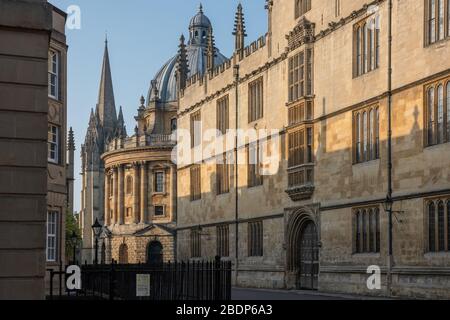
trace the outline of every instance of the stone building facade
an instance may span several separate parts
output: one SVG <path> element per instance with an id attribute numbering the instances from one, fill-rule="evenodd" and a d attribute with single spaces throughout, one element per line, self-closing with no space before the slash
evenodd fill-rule
<path id="1" fill-rule="evenodd" d="M 74 157 L 75 146 L 74 134 L 71 128 L 69 129 L 67 123 L 67 54 L 68 48 L 65 35 L 66 13 L 53 6 L 52 16 L 53 26 L 48 57 L 48 155 L 47 176 L 48 180 L 47 187 L 47 247 L 46 251 L 47 268 L 59 269 L 60 265 L 65 266 L 66 262 L 65 242 L 66 238 L 66 214 L 73 214 Z"/>
<path id="2" fill-rule="evenodd" d="M 230 59 L 219 65 L 209 64 L 206 74 L 191 76 L 180 83 L 178 129 L 198 136 L 193 123 L 200 121 L 203 135 L 210 129 L 220 129 L 222 135 L 228 129 L 272 129 L 279 133 L 266 136 L 249 136 L 241 143 L 232 143 L 215 155 L 184 162 L 178 159 L 177 186 L 177 258 L 181 260 L 220 256 L 233 261 L 235 285 L 247 287 L 319 289 L 323 291 L 430 298 L 450 298 L 450 274 L 450 196 L 450 97 L 450 41 L 450 4 L 444 0 L 408 1 L 356 1 L 270 0 L 265 2 L 268 16 L 268 30 L 261 38 L 244 47 L 245 27 L 242 7 L 238 8 L 235 24 L 236 50 Z M 393 257 L 389 258 L 389 227 L 385 195 L 393 196 Z M 381 290 L 369 290 L 367 284 L 371 265 L 381 272 Z M 265 159 L 279 154 L 275 172 L 260 171 L 269 165 L 259 160 L 258 154 Z M 203 143 L 187 143 L 185 153 L 199 154 L 207 145 Z M 229 159 L 228 165 L 217 164 L 216 158 Z M 392 172 L 388 169 L 392 158 Z"/>
<path id="3" fill-rule="evenodd" d="M 2 151 L 0 157 L 0 299 L 45 299 L 45 269 L 64 262 L 64 250 L 65 234 L 64 225 L 66 212 L 71 203 L 68 199 L 66 184 L 71 172 L 67 173 L 66 156 L 66 58 L 67 49 L 64 35 L 65 13 L 43 0 L 27 0 L 7 1 L 1 0 L 0 5 L 0 63 L 2 72 L 0 74 L 0 142 Z M 50 126 L 59 128 L 50 140 Z M 51 56 L 59 56 L 52 64 Z M 34 12 L 30 16 L 23 12 Z"/>

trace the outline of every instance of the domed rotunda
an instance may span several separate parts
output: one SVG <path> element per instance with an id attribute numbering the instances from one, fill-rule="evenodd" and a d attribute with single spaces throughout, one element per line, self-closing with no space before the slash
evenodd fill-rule
<path id="1" fill-rule="evenodd" d="M 189 40 L 186 47 L 187 53 L 187 61 L 189 70 L 188 74 L 188 78 L 197 74 L 203 75 L 207 69 L 207 38 L 209 30 L 212 26 L 210 21 L 203 11 L 202 5 L 199 6 L 199 11 L 191 20 L 189 26 Z M 149 102 L 157 97 L 161 103 L 173 102 L 177 100 L 176 72 L 179 54 L 177 54 L 168 61 L 158 72 L 153 80 L 148 94 L 147 101 Z M 227 61 L 227 58 L 221 54 L 219 50 L 215 47 L 215 52 L 214 65 L 220 65 Z"/>

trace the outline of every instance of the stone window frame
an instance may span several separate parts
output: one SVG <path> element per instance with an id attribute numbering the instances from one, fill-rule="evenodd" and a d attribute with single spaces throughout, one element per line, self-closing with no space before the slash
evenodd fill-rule
<path id="1" fill-rule="evenodd" d="M 216 127 L 219 132 L 223 135 L 225 135 L 229 129 L 229 95 L 227 95 L 217 100 L 216 105 Z"/>
<path id="2" fill-rule="evenodd" d="M 258 221 L 248 222 L 248 257 L 264 257 L 264 222 L 262 220 Z"/>
<path id="3" fill-rule="evenodd" d="M 260 76 L 259 78 L 253 81 L 248 84 L 248 123 L 252 123 L 258 121 L 264 117 L 264 77 Z"/>
<path id="4" fill-rule="evenodd" d="M 426 252 L 431 253 L 450 253 L 450 196 L 441 196 L 427 199 L 424 199 L 424 207 L 426 231 Z"/>
<path id="5" fill-rule="evenodd" d="M 154 217 L 159 218 L 165 217 L 166 215 L 166 205 L 160 204 L 156 204 L 158 205 L 154 205 Z M 157 208 L 162 208 L 162 214 L 158 215 L 156 214 L 157 210 Z"/>
<path id="6" fill-rule="evenodd" d="M 311 5 L 312 0 L 294 0 L 294 15 L 295 19 L 298 19 L 299 18 L 311 10 L 312 4 Z"/>
<path id="7" fill-rule="evenodd" d="M 310 99 L 306 99 L 298 102 L 294 104 L 289 104 L 288 113 L 288 122 L 289 126 L 293 126 L 305 123 L 313 120 L 314 114 L 314 101 Z"/>
<path id="8" fill-rule="evenodd" d="M 61 152 L 60 148 L 61 144 L 61 126 L 55 124 L 49 123 L 48 126 L 48 162 L 56 165 L 60 164 Z"/>
<path id="9" fill-rule="evenodd" d="M 373 13 L 353 25 L 353 78 L 357 78 L 380 68 L 380 54 L 381 34 L 380 15 L 377 13 Z"/>
<path id="10" fill-rule="evenodd" d="M 163 170 L 155 170 L 154 173 L 154 193 L 157 194 L 164 194 L 166 191 L 166 172 Z M 162 181 L 158 180 L 158 176 L 162 176 Z M 159 188 L 161 185 L 162 189 Z"/>
<path id="11" fill-rule="evenodd" d="M 424 146 L 427 147 L 448 143 L 450 142 L 450 79 L 448 76 L 424 85 L 423 99 L 424 103 Z M 442 87 L 442 91 L 438 90 Z M 429 105 L 433 105 L 432 109 Z M 442 118 L 442 122 L 440 122 L 440 118 Z"/>
<path id="12" fill-rule="evenodd" d="M 201 165 L 195 165 L 190 168 L 190 190 L 191 202 L 201 200 L 202 196 L 201 185 Z"/>
<path id="13" fill-rule="evenodd" d="M 353 165 L 379 160 L 380 158 L 380 107 L 378 103 L 376 103 L 361 108 L 353 112 L 352 120 L 353 142 Z"/>
<path id="14" fill-rule="evenodd" d="M 440 42 L 450 39 L 450 0 L 424 0 L 424 46 L 427 47 Z"/>
<path id="15" fill-rule="evenodd" d="M 191 148 L 194 148 L 200 145 L 201 145 L 201 110 L 197 110 L 199 111 L 193 112 L 190 116 L 190 123 L 191 143 Z M 200 132 L 197 132 L 199 128 L 194 124 L 199 123 L 200 123 Z M 199 133 L 200 137 L 196 137 Z"/>
<path id="16" fill-rule="evenodd" d="M 56 210 L 47 210 L 46 229 L 46 262 L 56 262 L 58 258 L 59 252 L 58 247 L 59 243 L 59 228 L 60 212 Z"/>
<path id="17" fill-rule="evenodd" d="M 56 100 L 59 100 L 59 90 L 60 84 L 59 86 L 60 76 L 60 61 L 61 53 L 58 51 L 50 48 L 48 56 L 48 96 Z M 53 87 L 54 89 L 54 95 L 53 92 Z"/>
<path id="18" fill-rule="evenodd" d="M 216 250 L 217 256 L 222 257 L 229 257 L 230 255 L 230 248 L 229 243 L 230 245 L 229 238 L 229 225 L 227 224 L 225 225 L 217 226 L 216 230 L 217 234 L 217 238 L 216 242 L 217 246 Z"/>
<path id="19" fill-rule="evenodd" d="M 313 47 L 309 47 L 304 49 L 289 57 L 288 62 L 288 104 L 295 102 L 303 98 L 312 96 L 313 84 L 312 86 L 313 76 Z"/>
<path id="20" fill-rule="evenodd" d="M 314 182 L 314 169 L 313 169 L 315 160 L 314 153 L 314 126 L 311 124 L 298 127 L 287 134 L 288 144 L 288 187 L 290 188 L 303 186 L 308 184 L 312 185 Z"/>
<path id="21" fill-rule="evenodd" d="M 261 157 L 262 149 L 260 141 L 255 142 L 251 143 L 246 146 L 247 166 L 247 187 L 252 188 L 256 187 L 263 186 L 264 182 L 263 176 L 261 174 L 262 167 L 261 162 Z M 257 159 L 253 159 L 254 156 Z M 255 161 L 257 163 L 251 163 Z"/>
<path id="22" fill-rule="evenodd" d="M 381 215 L 379 206 L 365 206 L 367 207 L 352 208 L 352 241 L 353 253 L 354 255 L 361 254 L 379 254 L 381 251 Z"/>
<path id="23" fill-rule="evenodd" d="M 192 258 L 200 258 L 201 256 L 201 229 L 199 228 L 194 228 L 196 229 L 191 229 L 190 238 L 191 259 Z"/>
<path id="24" fill-rule="evenodd" d="M 178 122 L 176 121 L 178 121 L 176 117 L 172 118 L 170 121 L 171 133 L 175 132 L 177 130 L 177 126 Z"/>
<path id="25" fill-rule="evenodd" d="M 224 154 L 219 157 L 221 157 L 220 161 L 217 161 L 216 166 L 216 177 L 217 195 L 219 195 L 226 194 L 230 192 L 230 180 L 231 166 L 229 163 L 229 158 L 230 156 L 226 153 L 224 153 Z"/>

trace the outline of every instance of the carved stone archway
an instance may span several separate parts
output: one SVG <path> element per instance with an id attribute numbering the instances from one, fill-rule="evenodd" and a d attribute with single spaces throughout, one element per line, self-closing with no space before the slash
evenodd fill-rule
<path id="1" fill-rule="evenodd" d="M 308 208 L 301 208 L 293 211 L 288 217 L 287 222 L 287 229 L 286 240 L 287 248 L 286 284 L 288 288 L 295 289 L 303 289 L 318 290 L 319 258 L 320 236 L 318 219 L 315 211 Z"/>

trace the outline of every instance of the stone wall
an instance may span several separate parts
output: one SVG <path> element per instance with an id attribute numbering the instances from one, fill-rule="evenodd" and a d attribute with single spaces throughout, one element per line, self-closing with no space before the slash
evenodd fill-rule
<path id="1" fill-rule="evenodd" d="M 294 243 L 289 243 L 290 217 L 293 211 L 315 209 L 311 218 L 318 229 L 320 252 L 319 289 L 326 291 L 387 295 L 387 218 L 382 206 L 387 193 L 387 121 L 388 10 L 387 1 L 341 1 L 340 16 L 335 15 L 334 1 L 313 2 L 312 10 L 303 16 L 314 24 L 315 35 L 312 73 L 314 113 L 313 119 L 314 191 L 310 199 L 294 201 L 286 194 L 287 182 L 288 134 L 293 129 L 288 123 L 287 103 L 288 83 L 288 59 L 306 47 L 288 48 L 286 36 L 300 20 L 294 19 L 294 1 L 274 1 L 271 15 L 272 29 L 266 45 L 242 59 L 233 55 L 231 64 L 239 64 L 240 79 L 238 89 L 239 113 L 238 128 L 279 129 L 281 133 L 279 168 L 276 174 L 266 177 L 262 186 L 248 189 L 246 164 L 238 166 L 239 236 L 238 285 L 260 287 L 291 287 L 295 280 L 292 271 L 287 271 L 288 250 Z M 425 297 L 448 297 L 445 287 L 449 280 L 449 253 L 428 253 L 425 202 L 428 198 L 450 194 L 450 151 L 448 143 L 426 148 L 425 132 L 426 114 L 424 96 L 425 85 L 450 76 L 450 62 L 446 58 L 450 52 L 449 40 L 425 47 L 423 36 L 424 2 L 393 1 L 393 102 L 393 183 L 395 203 L 394 236 L 394 261 L 392 291 L 395 295 Z M 215 252 L 215 226 L 222 224 L 230 224 L 230 248 L 234 246 L 234 238 L 236 185 L 234 167 L 230 178 L 230 193 L 223 195 L 216 195 L 216 166 L 205 160 L 201 167 L 202 199 L 195 201 L 190 200 L 190 164 L 178 164 L 178 234 L 177 247 L 179 258 L 190 258 L 190 230 L 200 227 L 207 236 L 202 243 L 202 256 L 209 259 Z M 216 102 L 228 94 L 230 128 L 235 128 L 236 96 L 232 67 L 212 76 L 207 76 L 186 88 L 180 100 L 178 127 L 189 131 L 191 114 L 200 110 L 203 132 L 216 127 Z M 362 76 L 354 77 L 353 58 L 354 25 L 372 14 L 380 15 L 380 67 Z M 353 155 L 355 146 L 353 115 L 355 111 L 370 105 L 379 106 L 380 155 L 378 160 L 356 164 Z M 371 205 L 380 209 L 381 251 L 375 254 L 354 254 L 353 208 Z M 264 220 L 264 258 L 245 258 L 247 221 Z M 248 124 L 248 84 L 261 76 L 264 84 L 264 118 Z M 380 266 L 383 274 L 381 291 L 367 290 L 367 268 L 372 265 Z M 236 265 L 234 251 L 229 254 Z M 245 157 L 240 150 L 239 157 Z"/>
<path id="2" fill-rule="evenodd" d="M 47 89 L 47 59 L 52 25 L 51 8 L 45 1 L 0 1 L 0 64 L 2 68 L 0 75 L 0 146 L 0 218 L 0 299 L 44 299 L 45 254 L 47 175 L 47 114 L 48 110 Z M 23 12 L 33 12 L 33 15 L 24 15 Z"/>

